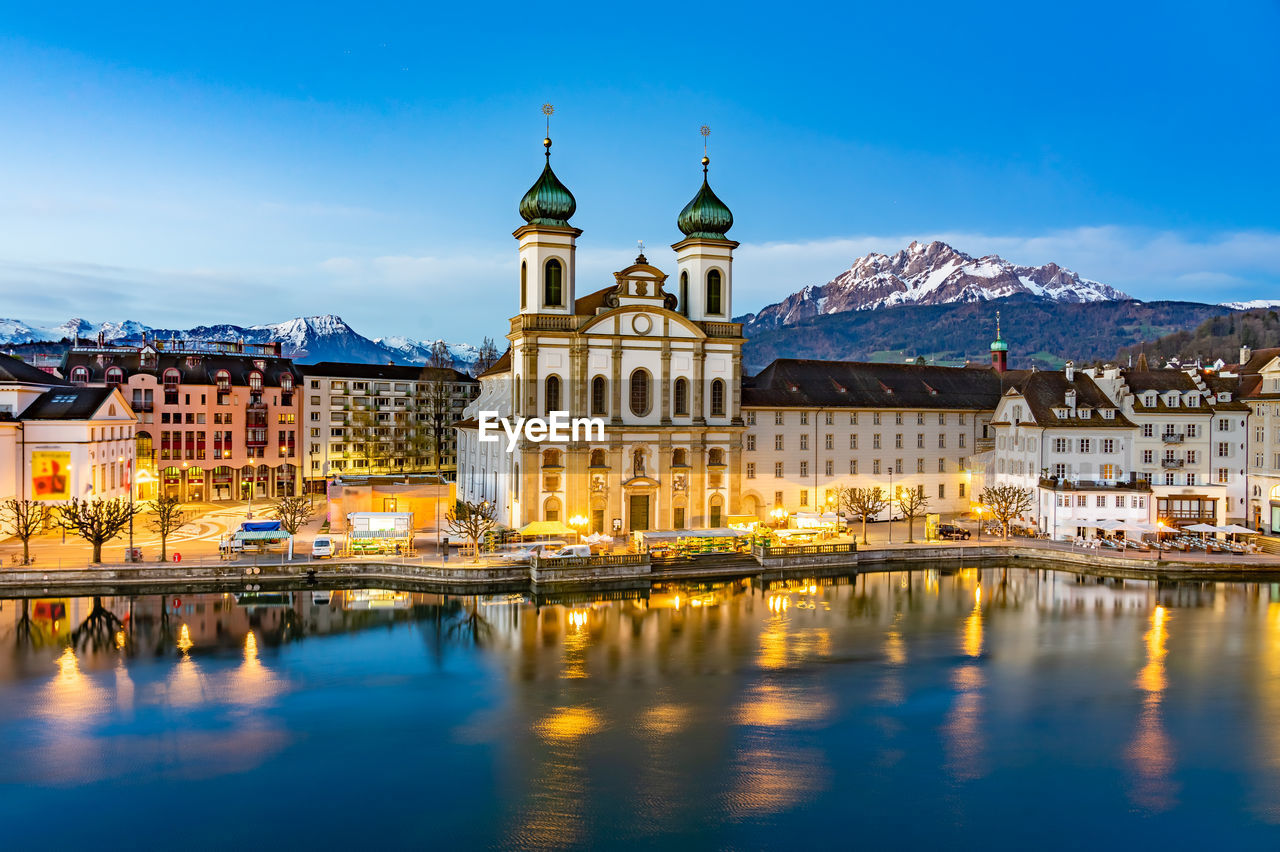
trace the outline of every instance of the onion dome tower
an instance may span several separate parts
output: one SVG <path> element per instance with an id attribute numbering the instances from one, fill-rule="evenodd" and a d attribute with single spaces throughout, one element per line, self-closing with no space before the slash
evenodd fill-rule
<path id="1" fill-rule="evenodd" d="M 704 138 L 704 155 L 701 161 L 704 175 L 701 187 L 679 214 L 676 225 L 685 237 L 672 246 L 677 255 L 678 287 L 678 311 L 691 320 L 728 322 L 732 316 L 732 251 L 739 245 L 725 236 L 733 224 L 733 216 L 728 207 L 711 189 L 707 176 L 710 161 L 705 149 L 705 139 L 711 130 L 703 125 L 701 132 Z"/>
<path id="2" fill-rule="evenodd" d="M 999 373 L 1003 373 L 1007 371 L 1008 367 L 1008 343 L 1001 338 L 1000 329 L 1000 316 L 997 310 L 996 321 L 996 338 L 990 346 L 992 368 Z"/>
<path id="3" fill-rule="evenodd" d="M 551 139 L 549 135 L 549 117 L 555 110 L 548 104 L 543 106 L 543 112 L 548 118 L 548 135 L 543 141 L 546 160 L 541 175 L 520 201 L 519 212 L 525 223 L 512 234 L 518 241 L 520 261 L 520 314 L 573 314 L 575 298 L 576 238 L 583 232 L 569 224 L 569 220 L 576 211 L 576 202 L 571 192 L 556 176 L 550 164 Z"/>

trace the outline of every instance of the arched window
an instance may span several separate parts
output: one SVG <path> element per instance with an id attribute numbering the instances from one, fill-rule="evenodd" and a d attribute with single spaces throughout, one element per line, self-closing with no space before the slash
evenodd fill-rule
<path id="1" fill-rule="evenodd" d="M 220 369 L 215 374 L 215 381 L 218 394 L 224 394 L 230 392 L 230 383 L 231 379 L 230 374 L 226 369 Z"/>
<path id="2" fill-rule="evenodd" d="M 679 304 L 680 313 L 687 317 L 689 313 L 689 309 L 688 300 L 689 296 L 688 281 L 688 271 L 682 271 L 680 277 Z"/>
<path id="3" fill-rule="evenodd" d="M 688 415 L 689 411 L 688 386 L 688 380 L 682 377 L 676 380 L 673 393 L 674 399 L 674 411 L 675 415 Z"/>
<path id="4" fill-rule="evenodd" d="M 527 307 L 527 262 L 522 261 L 520 275 L 520 305 L 522 311 Z"/>
<path id="5" fill-rule="evenodd" d="M 722 314 L 721 273 L 714 269 L 708 272 L 706 284 L 706 313 L 713 315 Z"/>
<path id="6" fill-rule="evenodd" d="M 254 393 L 259 393 L 262 391 L 263 383 L 263 377 L 261 373 L 255 370 L 249 374 L 248 381 L 250 391 Z"/>
<path id="7" fill-rule="evenodd" d="M 560 501 L 554 497 L 549 497 L 544 504 L 544 520 L 552 522 L 560 521 Z"/>
<path id="8" fill-rule="evenodd" d="M 163 378 L 163 384 L 167 386 L 177 386 L 180 382 L 180 372 L 175 368 L 169 368 L 164 371 Z"/>
<path id="9" fill-rule="evenodd" d="M 544 306 L 557 307 L 562 306 L 563 299 L 562 280 L 562 266 L 558 259 L 552 258 L 547 261 L 544 268 Z"/>
<path id="10" fill-rule="evenodd" d="M 545 383 L 545 401 L 546 411 L 549 413 L 553 411 L 561 410 L 561 385 L 560 378 L 556 375 L 547 376 Z"/>
<path id="11" fill-rule="evenodd" d="M 590 461 L 590 467 L 597 468 L 602 468 L 607 467 L 605 450 L 597 449 L 591 452 Z"/>
<path id="12" fill-rule="evenodd" d="M 602 376 L 597 376 L 592 380 L 591 391 L 591 414 L 594 416 L 602 416 L 606 415 L 608 410 L 607 393 L 607 380 Z"/>
<path id="13" fill-rule="evenodd" d="M 72 383 L 81 384 L 89 382 L 89 372 L 87 368 L 83 366 L 77 366 L 72 369 L 71 374 L 71 379 Z"/>
<path id="14" fill-rule="evenodd" d="M 687 457 L 686 450 L 682 448 L 673 449 L 672 463 L 673 467 L 687 467 Z"/>
<path id="15" fill-rule="evenodd" d="M 649 413 L 650 405 L 650 377 L 648 372 L 642 369 L 636 369 L 630 376 L 630 407 L 633 414 L 637 416 L 643 416 Z"/>
<path id="16" fill-rule="evenodd" d="M 725 384 L 723 380 L 719 379 L 715 379 L 711 384 L 711 416 L 725 416 Z"/>
<path id="17" fill-rule="evenodd" d="M 293 391 L 293 378 L 291 374 L 286 373 L 281 375 L 280 380 L 280 387 L 283 392 L 288 393 Z"/>
<path id="18" fill-rule="evenodd" d="M 124 384 L 124 372 L 119 366 L 111 366 L 106 370 L 105 377 L 105 381 L 108 386 Z"/>

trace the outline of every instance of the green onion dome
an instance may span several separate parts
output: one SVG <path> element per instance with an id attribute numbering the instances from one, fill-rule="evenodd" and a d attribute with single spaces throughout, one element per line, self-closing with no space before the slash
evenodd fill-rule
<path id="1" fill-rule="evenodd" d="M 519 206 L 520 215 L 528 224 L 570 227 L 568 220 L 576 210 L 576 202 L 571 192 L 561 183 L 552 170 L 549 163 L 551 140 L 547 137 L 544 141 L 547 161 L 543 171 L 539 178 L 523 197 Z"/>
<path id="2" fill-rule="evenodd" d="M 1000 338 L 991 343 L 990 350 L 994 352 L 997 351 L 1008 351 L 1008 344 Z"/>
<path id="3" fill-rule="evenodd" d="M 732 226 L 733 218 L 731 211 L 712 191 L 707 181 L 707 167 L 710 160 L 704 156 L 702 160 L 704 171 L 704 181 L 699 191 L 680 213 L 677 221 L 678 229 L 690 238 L 726 239 L 725 235 Z"/>

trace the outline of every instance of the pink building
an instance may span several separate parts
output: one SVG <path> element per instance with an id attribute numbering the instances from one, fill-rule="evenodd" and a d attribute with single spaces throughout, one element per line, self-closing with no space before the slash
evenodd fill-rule
<path id="1" fill-rule="evenodd" d="M 140 346 L 113 346 L 100 340 L 94 345 L 76 345 L 65 356 L 61 372 L 74 385 L 118 386 L 136 414 L 137 499 L 149 499 L 161 492 L 187 501 L 268 498 L 300 494 L 299 440 L 300 374 L 290 358 L 281 356 L 279 343 L 146 341 Z"/>

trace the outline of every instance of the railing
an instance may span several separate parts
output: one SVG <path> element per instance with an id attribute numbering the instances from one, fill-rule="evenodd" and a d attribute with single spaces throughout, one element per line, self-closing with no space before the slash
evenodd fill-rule
<path id="1" fill-rule="evenodd" d="M 818 555 L 845 554 L 857 552 L 857 545 L 855 541 L 846 543 L 826 544 L 789 545 L 771 547 L 758 545 L 753 548 L 753 554 L 758 557 L 799 556 Z"/>
<path id="2" fill-rule="evenodd" d="M 741 323 L 725 322 L 710 322 L 705 321 L 696 323 L 708 337 L 729 338 L 742 337 L 742 331 L 743 327 Z"/>
<path id="3" fill-rule="evenodd" d="M 636 566 L 644 565 L 649 562 L 649 555 L 645 553 L 626 553 L 624 554 L 604 554 L 585 557 L 550 557 L 540 556 L 536 554 L 531 557 L 531 564 L 535 569 L 540 566 L 560 568 L 591 567 Z"/>
<path id="4" fill-rule="evenodd" d="M 525 330 L 565 331 L 575 329 L 580 318 L 573 315 L 523 314 L 512 318 L 510 327 L 513 333 Z"/>
<path id="5" fill-rule="evenodd" d="M 1162 436 L 1162 441 L 1167 444 L 1171 444 L 1182 443 L 1185 436 L 1180 433 L 1167 433 Z"/>
<path id="6" fill-rule="evenodd" d="M 1074 480 L 1060 479 L 1053 477 L 1041 477 L 1038 483 L 1040 487 L 1056 491 L 1090 490 L 1116 490 L 1148 492 L 1152 491 L 1151 482 L 1141 479 L 1134 479 L 1126 482 L 1101 480 Z"/>
<path id="7" fill-rule="evenodd" d="M 1174 459 L 1166 458 L 1161 460 L 1161 467 L 1164 469 L 1180 469 L 1184 467 L 1185 462 L 1181 459 Z"/>

